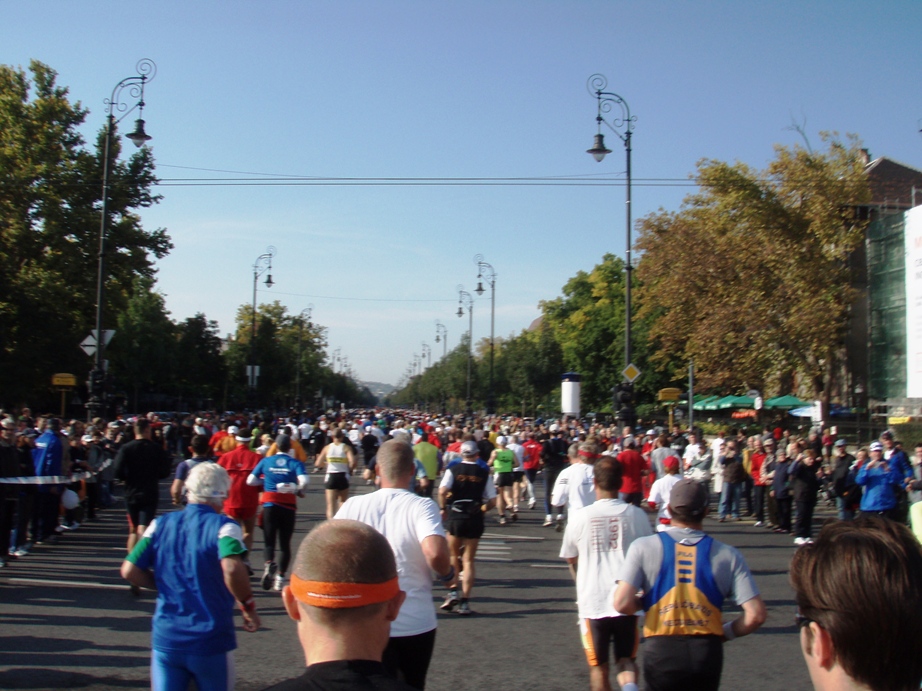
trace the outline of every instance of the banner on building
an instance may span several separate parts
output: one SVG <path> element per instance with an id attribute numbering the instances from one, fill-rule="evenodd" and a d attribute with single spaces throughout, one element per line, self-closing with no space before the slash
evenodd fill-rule
<path id="1" fill-rule="evenodd" d="M 922 398 L 922 206 L 917 206 L 905 213 L 905 249 L 906 327 L 907 398 Z"/>

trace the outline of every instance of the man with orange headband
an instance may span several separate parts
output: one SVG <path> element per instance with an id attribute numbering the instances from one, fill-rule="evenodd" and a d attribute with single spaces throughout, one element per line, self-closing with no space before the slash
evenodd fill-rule
<path id="1" fill-rule="evenodd" d="M 297 554 L 289 583 L 282 591 L 283 602 L 290 617 L 297 622 L 298 635 L 304 652 L 307 669 L 299 678 L 278 684 L 267 691 L 313 691 L 319 689 L 376 689 L 382 691 L 410 691 L 411 687 L 389 675 L 381 659 L 389 640 L 391 625 L 397 617 L 406 594 L 400 590 L 394 554 L 386 538 L 368 525 L 351 519 L 322 522 L 303 540 Z M 343 552 L 353 555 L 351 559 L 340 559 Z"/>
<path id="2" fill-rule="evenodd" d="M 391 636 L 383 657 L 383 663 L 393 675 L 415 688 L 423 689 L 434 646 L 437 622 L 432 597 L 433 571 L 444 584 L 454 580 L 454 570 L 451 565 L 448 546 L 438 507 L 431 499 L 418 496 L 407 489 L 417 469 L 412 447 L 398 438 L 383 443 L 377 455 L 376 470 L 379 476 L 381 489 L 366 495 L 350 497 L 336 514 L 336 519 L 358 520 L 376 529 L 387 538 L 398 561 L 401 588 L 406 594 L 406 601 L 391 628 Z"/>
<path id="3" fill-rule="evenodd" d="M 571 512 L 585 507 L 594 502 L 596 498 L 593 483 L 593 468 L 596 461 L 600 456 L 600 450 L 596 442 L 591 438 L 577 445 L 575 444 L 570 447 L 571 464 L 561 471 L 554 486 L 551 502 L 562 513 L 563 507 L 567 507 Z M 562 522 L 558 520 L 558 528 L 562 528 Z M 576 447 L 574 455 L 572 447 Z"/>

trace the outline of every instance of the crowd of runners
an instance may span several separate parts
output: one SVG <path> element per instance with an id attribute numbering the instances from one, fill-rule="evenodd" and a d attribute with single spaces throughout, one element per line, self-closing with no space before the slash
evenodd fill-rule
<path id="1" fill-rule="evenodd" d="M 400 596 L 379 661 L 385 673 L 413 688 L 424 688 L 438 620 L 432 598 L 443 595 L 442 612 L 472 615 L 478 543 L 489 521 L 512 530 L 522 511 L 543 511 L 545 528 L 563 533 L 561 552 L 575 578 L 581 633 L 594 689 L 608 689 L 611 666 L 621 689 L 636 689 L 642 676 L 648 689 L 719 687 L 724 643 L 759 629 L 767 612 L 741 553 L 705 534 L 704 519 L 716 507 L 717 521 L 753 519 L 752 526 L 794 535 L 797 547 L 814 546 L 813 510 L 818 500 L 834 502 L 841 522 L 858 520 L 865 532 L 908 523 L 922 507 L 922 443 L 911 461 L 890 432 L 852 455 L 844 441 L 818 431 L 801 438 L 776 428 L 750 436 L 731 429 L 706 440 L 699 430 L 632 429 L 565 418 L 549 421 L 506 417 L 467 419 L 385 410 L 327 412 L 298 418 L 263 418 L 239 414 L 183 416 L 149 414 L 123 420 L 63 421 L 24 412 L 0 417 L 0 566 L 28 558 L 32 544 L 53 541 L 116 502 L 115 482 L 120 484 L 127 515 L 127 558 L 121 571 L 136 595 L 144 588 L 158 589 L 151 672 L 154 689 L 184 689 L 192 677 L 201 689 L 233 687 L 234 608 L 237 601 L 247 632 L 260 628 L 251 586 L 281 592 L 290 615 L 299 621 L 299 612 L 393 604 L 395 594 L 374 582 L 305 579 L 312 566 L 294 558 L 292 544 L 299 499 L 317 487 L 311 476 L 322 474 L 327 519 L 359 522 L 382 534 L 394 552 Z M 161 483 L 168 478 L 174 511 L 158 515 Z M 249 562 L 260 527 L 264 566 L 257 574 Z M 739 618 L 726 621 L 720 613 L 725 599 L 743 608 Z M 641 630 L 646 640 L 642 675 L 634 664 Z M 356 483 L 376 485 L 376 491 L 349 494 Z"/>

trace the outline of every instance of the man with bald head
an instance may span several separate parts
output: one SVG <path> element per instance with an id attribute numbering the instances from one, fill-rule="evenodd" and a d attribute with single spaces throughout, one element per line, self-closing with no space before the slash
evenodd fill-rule
<path id="1" fill-rule="evenodd" d="M 400 575 L 400 589 L 406 593 L 406 601 L 391 628 L 390 640 L 383 656 L 383 663 L 393 675 L 415 688 L 423 689 L 434 646 L 436 627 L 436 614 L 432 599 L 433 571 L 444 584 L 454 580 L 454 570 L 451 566 L 448 547 L 438 507 L 431 499 L 418 496 L 408 489 L 416 470 L 413 448 L 403 440 L 393 439 L 382 444 L 377 455 L 376 471 L 380 480 L 380 489 L 369 494 L 351 497 L 338 511 L 335 518 L 356 520 L 371 526 L 386 537 L 396 557 Z M 336 554 L 345 554 L 340 548 Z"/>
<path id="2" fill-rule="evenodd" d="M 270 691 L 319 691 L 323 689 L 374 689 L 382 691 L 406 691 L 413 688 L 391 677 L 381 661 L 390 636 L 391 624 L 397 617 L 406 595 L 400 588 L 394 554 L 386 538 L 367 524 L 350 520 L 336 520 L 321 523 L 303 540 L 296 556 L 289 583 L 282 591 L 283 602 L 290 617 L 297 622 L 298 635 L 305 655 L 307 671 L 298 678 L 271 687 Z"/>

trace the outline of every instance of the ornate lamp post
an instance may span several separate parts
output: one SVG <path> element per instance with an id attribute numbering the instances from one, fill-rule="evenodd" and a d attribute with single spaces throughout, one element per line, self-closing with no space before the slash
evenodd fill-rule
<path id="1" fill-rule="evenodd" d="M 299 416 L 302 408 L 301 385 L 302 353 L 303 332 L 305 319 L 310 326 L 313 305 L 310 305 L 301 311 L 298 318 L 299 333 L 298 344 L 298 358 L 296 372 L 296 406 Z"/>
<path id="2" fill-rule="evenodd" d="M 437 320 L 436 323 L 436 330 L 437 334 L 435 338 L 435 342 L 438 343 L 441 341 L 443 344 L 443 357 L 447 356 L 447 328 L 441 322 Z"/>
<path id="3" fill-rule="evenodd" d="M 428 358 L 428 361 L 426 367 L 427 368 L 431 367 L 431 346 L 423 341 L 422 346 L 422 358 Z"/>
<path id="4" fill-rule="evenodd" d="M 249 392 L 251 405 L 256 402 L 256 391 L 258 378 L 256 360 L 257 314 L 257 285 L 259 277 L 268 272 L 267 277 L 264 283 L 267 288 L 271 288 L 274 284 L 271 273 L 272 265 L 272 260 L 276 253 L 274 246 L 269 246 L 266 252 L 260 255 L 253 264 L 252 329 L 248 372 Z"/>
<path id="5" fill-rule="evenodd" d="M 600 163 L 611 150 L 605 148 L 604 135 L 600 132 L 603 123 L 621 139 L 624 144 L 626 153 L 626 238 L 625 289 L 625 368 L 631 363 L 631 325 L 632 321 L 631 302 L 632 269 L 631 186 L 631 137 L 636 117 L 632 117 L 627 102 L 620 96 L 614 93 L 605 91 L 607 84 L 606 76 L 595 74 L 588 79 L 587 87 L 591 95 L 597 98 L 597 117 L 598 131 L 594 139 L 593 147 L 586 151 Z M 621 114 L 608 120 L 602 114 L 610 113 L 617 106 Z"/>
<path id="6" fill-rule="evenodd" d="M 490 348 L 489 389 L 487 403 L 487 413 L 491 414 L 495 413 L 494 364 L 494 333 L 495 311 L 495 290 L 496 274 L 494 268 L 488 263 L 483 260 L 483 256 L 479 254 L 474 256 L 474 261 L 478 268 L 478 285 L 475 291 L 479 295 L 484 294 L 483 280 L 485 280 L 490 284 L 491 294 L 491 313 Z"/>
<path id="7" fill-rule="evenodd" d="M 471 384 L 472 362 L 473 358 L 472 349 L 473 298 L 470 293 L 464 290 L 462 285 L 458 285 L 459 297 L 459 305 L 457 313 L 458 318 L 463 317 L 464 313 L 464 308 L 467 308 L 469 317 L 469 329 L 468 333 L 469 343 L 469 349 L 467 373 L 466 412 L 468 417 L 472 416 Z"/>
<path id="8" fill-rule="evenodd" d="M 105 256 L 108 218 L 108 207 L 110 180 L 110 153 L 116 126 L 137 108 L 138 112 L 134 131 L 125 136 L 139 148 L 152 138 L 145 133 L 143 117 L 145 83 L 153 79 L 156 73 L 156 64 L 148 59 L 141 59 L 136 66 L 137 76 L 126 77 L 116 84 L 109 99 L 105 101 L 107 117 L 104 146 L 100 233 L 99 238 L 95 328 L 96 347 L 93 368 L 90 372 L 88 384 L 89 396 L 86 406 L 89 419 L 99 416 L 106 406 L 105 367 L 104 352 L 106 345 L 106 338 L 103 332 L 104 297 L 106 274 Z M 124 96 L 129 101 L 134 100 L 133 105 L 122 100 Z M 116 118 L 116 110 L 122 117 Z"/>

